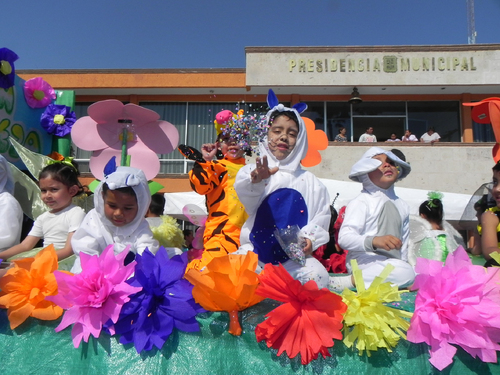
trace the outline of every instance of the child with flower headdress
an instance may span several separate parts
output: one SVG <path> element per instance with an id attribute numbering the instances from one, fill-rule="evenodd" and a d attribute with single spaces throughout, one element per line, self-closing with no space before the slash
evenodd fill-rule
<path id="1" fill-rule="evenodd" d="M 407 203 L 403 201 L 395 194 L 394 187 L 395 182 L 404 178 L 411 172 L 411 166 L 393 152 L 377 147 L 371 147 L 351 169 L 349 179 L 362 183 L 363 189 L 360 194 L 347 205 L 345 216 L 339 235 L 339 246 L 348 251 L 346 261 L 349 269 L 351 259 L 355 259 L 363 273 L 363 278 L 367 289 L 375 278 L 380 274 L 387 264 L 393 264 L 395 268 L 386 280 L 401 287 L 408 286 L 413 282 L 415 275 L 413 268 L 408 262 L 409 218 L 410 209 Z M 338 291 L 353 287 L 351 276 L 332 277 L 331 289 Z"/>
<path id="2" fill-rule="evenodd" d="M 152 253 L 156 253 L 159 247 L 158 241 L 153 238 L 153 234 L 145 217 L 150 206 L 151 196 L 147 180 L 142 170 L 130 167 L 119 167 L 112 172 L 105 174 L 105 178 L 99 184 L 94 193 L 94 202 L 95 208 L 89 211 L 78 230 L 74 233 L 71 243 L 75 254 L 77 258 L 71 270 L 74 273 L 81 273 L 80 253 L 85 253 L 91 255 L 100 255 L 108 245 L 114 244 L 114 253 L 117 254 L 128 249 L 131 254 L 125 261 L 127 262 L 135 253 L 142 254 L 147 247 Z"/>
<path id="3" fill-rule="evenodd" d="M 235 189 L 249 216 L 241 231 L 241 245 L 238 253 L 244 254 L 251 250 L 258 254 L 259 264 L 262 269 L 266 263 L 276 264 L 281 263 L 291 276 L 304 284 L 313 279 L 319 288 L 328 287 L 329 275 L 324 266 L 311 253 L 329 241 L 328 227 L 330 222 L 329 196 L 326 188 L 312 173 L 301 168 L 300 163 L 307 153 L 308 147 L 306 126 L 300 115 L 308 106 L 301 102 L 290 108 L 279 103 L 272 89 L 268 95 L 268 104 L 271 109 L 266 116 L 270 126 L 266 136 L 259 144 L 260 156 L 256 160 L 256 164 L 248 164 L 240 170 L 236 178 Z M 298 261 L 291 258 L 282 247 L 274 233 L 276 229 L 281 230 L 296 226 L 299 228 L 298 236 L 305 245 L 302 250 L 305 258 Z"/>
<path id="4" fill-rule="evenodd" d="M 187 158 L 195 161 L 194 167 L 189 173 L 190 183 L 193 190 L 199 194 L 205 195 L 208 214 L 203 235 L 203 243 L 204 249 L 201 259 L 193 259 L 187 268 L 203 269 L 213 258 L 226 255 L 234 252 L 239 248 L 241 228 L 247 217 L 243 207 L 238 198 L 233 186 L 237 173 L 245 164 L 245 156 L 250 150 L 249 140 L 245 138 L 245 128 L 240 128 L 243 123 L 241 119 L 244 112 L 240 110 L 236 115 L 227 109 L 218 113 L 214 122 L 217 133 L 217 139 L 215 143 L 202 144 L 201 152 L 190 147 L 183 145 L 179 145 L 179 151 Z"/>
<path id="5" fill-rule="evenodd" d="M 428 193 L 428 199 L 421 204 L 419 208 L 419 216 L 410 215 L 410 230 L 408 250 L 408 262 L 414 267 L 418 257 L 440 261 L 444 263 L 448 255 L 453 252 L 460 246 L 465 248 L 465 244 L 461 236 L 444 218 L 444 210 L 442 201 L 443 193 L 433 191 Z"/>

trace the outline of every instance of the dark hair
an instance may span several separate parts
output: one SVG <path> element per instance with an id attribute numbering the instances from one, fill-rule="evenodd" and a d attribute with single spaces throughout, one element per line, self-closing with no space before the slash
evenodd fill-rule
<path id="1" fill-rule="evenodd" d="M 498 163 L 496 163 L 492 169 L 494 172 L 500 172 L 500 162 Z"/>
<path id="2" fill-rule="evenodd" d="M 284 116 L 294 121 L 297 126 L 298 130 L 300 131 L 299 121 L 294 111 L 281 111 L 277 110 L 273 112 L 270 114 L 269 125 L 271 125 L 273 121 L 282 116 Z"/>
<path id="3" fill-rule="evenodd" d="M 135 192 L 132 187 L 125 187 L 121 188 L 115 189 L 112 191 L 116 191 L 133 196 L 134 197 L 137 199 L 136 193 Z M 109 185 L 108 187 L 107 183 L 103 183 L 102 190 L 103 198 L 110 189 L 109 190 Z"/>
<path id="4" fill-rule="evenodd" d="M 183 232 L 184 237 L 188 236 L 193 234 L 193 231 L 190 229 L 184 229 Z"/>
<path id="5" fill-rule="evenodd" d="M 433 199 L 425 201 L 420 205 L 419 210 L 419 214 L 424 215 L 428 221 L 433 222 L 439 225 L 441 225 L 443 218 L 444 212 L 442 203 L 440 199 Z"/>
<path id="6" fill-rule="evenodd" d="M 339 127 L 338 131 L 339 133 L 340 134 L 342 130 L 347 129 L 343 126 Z"/>
<path id="7" fill-rule="evenodd" d="M 397 149 L 391 149 L 390 151 L 399 158 L 403 161 L 407 162 L 406 161 L 406 158 L 404 154 L 401 150 Z"/>
<path id="8" fill-rule="evenodd" d="M 428 131 L 432 131 L 435 132 L 434 126 L 433 128 L 432 126 L 428 128 Z"/>
<path id="9" fill-rule="evenodd" d="M 156 193 L 151 196 L 151 202 L 149 208 L 150 212 L 155 215 L 159 215 L 157 216 L 163 215 L 164 208 L 166 200 L 164 194 L 160 193 Z"/>
<path id="10" fill-rule="evenodd" d="M 47 178 L 51 178 L 61 183 L 69 188 L 75 185 L 78 186 L 79 189 L 75 196 L 79 195 L 83 192 L 83 188 L 78 178 L 79 174 L 76 163 L 72 161 L 72 166 L 70 165 L 58 162 L 45 166 L 40 173 L 38 180 Z"/>

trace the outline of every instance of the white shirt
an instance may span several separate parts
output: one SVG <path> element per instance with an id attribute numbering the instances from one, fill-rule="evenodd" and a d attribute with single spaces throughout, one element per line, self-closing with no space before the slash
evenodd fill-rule
<path id="1" fill-rule="evenodd" d="M 39 216 L 35 221 L 31 230 L 28 235 L 36 237 L 43 238 L 43 247 L 53 244 L 56 249 L 60 249 L 64 248 L 69 233 L 75 232 L 79 227 L 85 216 L 85 211 L 80 207 L 71 204 L 70 206 L 56 213 L 46 212 Z"/>
<path id="2" fill-rule="evenodd" d="M 375 135 L 373 134 L 369 134 L 365 133 L 361 135 L 359 139 L 359 142 L 377 142 L 377 139 Z"/>
<path id="3" fill-rule="evenodd" d="M 435 132 L 431 135 L 430 135 L 426 132 L 421 136 L 421 140 L 426 143 L 430 143 L 430 142 L 438 140 L 441 138 L 437 132 Z"/>

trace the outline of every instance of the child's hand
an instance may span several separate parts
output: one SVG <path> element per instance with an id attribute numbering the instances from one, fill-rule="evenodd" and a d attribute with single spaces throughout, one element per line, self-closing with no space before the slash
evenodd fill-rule
<path id="1" fill-rule="evenodd" d="M 390 235 L 384 235 L 386 236 L 382 236 L 374 237 L 372 241 L 372 247 L 375 249 L 383 249 L 388 251 L 393 250 L 397 250 L 401 249 L 402 245 L 402 241 L 398 238 L 394 236 Z"/>
<path id="2" fill-rule="evenodd" d="M 306 257 L 312 255 L 313 251 L 312 247 L 312 243 L 310 239 L 306 238 L 304 239 L 306 243 L 306 244 L 303 249 L 304 254 Z"/>
<path id="3" fill-rule="evenodd" d="M 275 167 L 271 169 L 268 166 L 267 156 L 262 157 L 264 158 L 257 157 L 256 162 L 256 167 L 251 173 L 251 182 L 254 183 L 258 183 L 265 179 L 269 178 L 269 177 L 277 172 L 279 168 Z"/>
<path id="4" fill-rule="evenodd" d="M 207 161 L 212 161 L 216 154 L 219 147 L 219 143 L 217 142 L 213 144 L 203 144 L 201 148 L 203 158 Z"/>

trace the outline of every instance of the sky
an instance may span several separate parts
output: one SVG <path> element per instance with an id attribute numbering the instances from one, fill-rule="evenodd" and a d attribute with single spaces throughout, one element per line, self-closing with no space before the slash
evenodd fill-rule
<path id="1" fill-rule="evenodd" d="M 278 46 L 362 46 L 468 44 L 468 36 L 466 0 L 252 0 L 248 1 L 228 0 L 63 0 L 13 0 L 2 6 L 2 27 L 0 47 L 7 47 L 19 55 L 15 65 L 16 69 L 142 69 L 245 68 L 245 47 Z M 500 43 L 500 0 L 476 0 L 474 9 L 476 36 L 476 43 Z"/>

